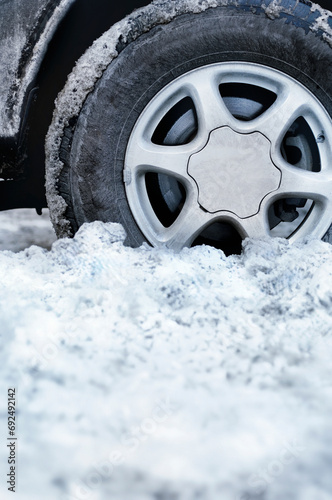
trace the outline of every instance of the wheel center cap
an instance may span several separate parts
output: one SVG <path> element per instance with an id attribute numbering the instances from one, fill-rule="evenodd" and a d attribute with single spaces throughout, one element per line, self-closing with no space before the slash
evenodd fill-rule
<path id="1" fill-rule="evenodd" d="M 190 157 L 188 165 L 188 173 L 195 181 L 198 187 L 198 202 L 205 211 L 213 213 L 220 211 L 232 212 L 241 218 L 249 217 L 258 213 L 262 201 L 269 193 L 278 189 L 281 178 L 281 172 L 273 163 L 270 155 L 271 143 L 264 135 L 259 132 L 243 134 L 234 131 L 226 126 L 213 130 L 210 134 L 209 140 L 204 148 Z"/>

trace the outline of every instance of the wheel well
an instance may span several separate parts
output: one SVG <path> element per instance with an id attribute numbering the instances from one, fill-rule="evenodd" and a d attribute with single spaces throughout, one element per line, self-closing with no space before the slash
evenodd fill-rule
<path id="1" fill-rule="evenodd" d="M 44 140 L 51 121 L 56 97 L 64 86 L 67 78 L 74 66 L 76 61 L 85 51 L 101 34 L 136 8 L 147 5 L 150 0 L 123 0 L 115 5 L 107 0 L 76 0 L 59 26 L 50 43 L 36 78 L 30 86 L 27 101 L 27 110 L 22 121 L 17 162 L 24 163 L 24 173 L 21 179 L 3 183 L 1 195 L 0 210 L 22 207 L 31 207 L 39 209 L 46 207 L 45 188 L 45 169 Z"/>

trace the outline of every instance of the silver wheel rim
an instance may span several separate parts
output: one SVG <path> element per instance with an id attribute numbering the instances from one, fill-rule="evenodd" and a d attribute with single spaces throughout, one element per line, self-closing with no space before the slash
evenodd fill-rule
<path id="1" fill-rule="evenodd" d="M 291 77 L 271 68 L 256 64 L 235 62 L 208 65 L 191 71 L 176 79 L 160 91 L 149 103 L 139 117 L 131 134 L 126 153 L 124 175 L 126 194 L 133 216 L 146 239 L 154 246 L 164 246 L 176 250 L 195 244 L 199 236 L 217 225 L 230 225 L 241 237 L 262 238 L 284 236 L 293 242 L 308 236 L 322 238 L 332 223 L 332 129 L 331 120 L 325 108 L 311 92 Z M 165 224 L 159 212 L 159 205 L 165 204 L 170 211 L 178 198 L 179 204 L 170 223 Z M 268 96 L 263 104 L 252 97 L 253 92 Z M 189 101 L 191 109 L 176 115 L 176 110 Z M 161 201 L 155 200 L 155 191 L 160 191 Z M 158 130 L 164 134 L 161 139 L 155 139 Z M 148 184 L 150 177 L 159 185 Z M 295 221 L 291 220 L 297 213 L 301 214 Z"/>

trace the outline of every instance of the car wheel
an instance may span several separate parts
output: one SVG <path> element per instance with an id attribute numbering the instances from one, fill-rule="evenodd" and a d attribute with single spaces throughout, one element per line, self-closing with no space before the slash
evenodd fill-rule
<path id="1" fill-rule="evenodd" d="M 119 55 L 106 67 L 82 105 L 79 114 L 68 122 L 58 151 L 63 167 L 57 185 L 58 194 L 67 202 L 66 217 L 73 233 L 85 222 L 96 220 L 120 222 L 127 232 L 127 244 L 135 246 L 147 241 L 154 246 L 165 246 L 175 250 L 199 244 L 209 244 L 228 253 L 240 253 L 242 240 L 247 237 L 262 238 L 279 236 L 295 241 L 309 236 L 328 239 L 332 218 L 332 79 L 330 69 L 332 61 L 331 43 L 322 30 L 315 30 L 315 17 L 309 4 L 290 0 L 270 3 L 254 0 L 240 0 L 235 3 L 231 1 L 199 12 L 175 15 L 170 22 L 156 25 L 133 40 L 119 41 Z"/>

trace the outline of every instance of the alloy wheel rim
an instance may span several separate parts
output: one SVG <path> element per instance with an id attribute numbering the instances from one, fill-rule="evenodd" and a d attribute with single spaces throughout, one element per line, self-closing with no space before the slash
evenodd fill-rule
<path id="1" fill-rule="evenodd" d="M 240 239 L 247 237 L 260 238 L 283 236 L 293 242 L 307 236 L 322 238 L 332 223 L 332 128 L 330 116 L 317 98 L 300 83 L 289 76 L 272 68 L 253 63 L 234 62 L 212 64 L 190 71 L 171 82 L 154 97 L 140 115 L 132 131 L 125 156 L 124 180 L 127 199 L 134 218 L 143 234 L 153 246 L 164 246 L 176 250 L 196 244 L 201 235 L 211 233 L 213 242 L 230 225 L 229 239 L 236 232 Z M 234 143 L 234 154 L 230 153 Z"/>

